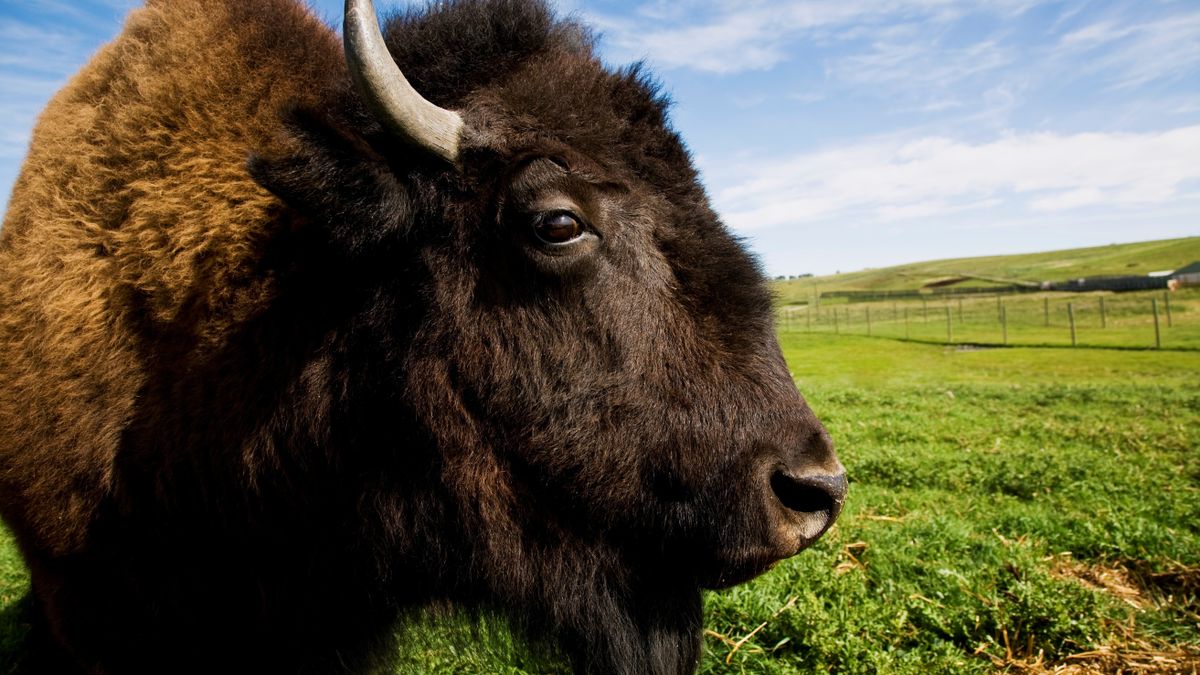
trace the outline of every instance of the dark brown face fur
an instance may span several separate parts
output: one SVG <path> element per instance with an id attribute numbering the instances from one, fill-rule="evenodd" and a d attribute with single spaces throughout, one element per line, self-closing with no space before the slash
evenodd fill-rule
<path id="1" fill-rule="evenodd" d="M 12 272 L 0 282 L 0 441 L 4 515 L 23 545 L 44 622 L 68 660 L 97 672 L 157 672 L 171 658 L 179 672 L 223 672 L 230 664 L 272 670 L 363 668 L 385 653 L 396 616 L 434 601 L 503 612 L 533 637 L 553 639 L 580 673 L 688 674 L 699 660 L 702 590 L 740 583 L 811 543 L 834 521 L 846 484 L 828 436 L 797 392 L 774 337 L 770 298 L 758 266 L 712 211 L 684 146 L 666 120 L 666 104 L 640 70 L 608 71 L 594 58 L 588 33 L 530 0 L 463 0 L 392 20 L 384 31 L 396 61 L 419 92 L 464 117 L 461 165 L 453 168 L 385 133 L 355 96 L 331 37 L 286 0 L 221 3 L 210 22 L 208 0 L 157 0 L 78 87 L 34 145 L 42 167 L 19 186 L 0 252 Z M 131 71 L 179 78 L 180 52 L 197 54 L 191 88 L 236 72 L 251 93 L 289 99 L 243 111 L 238 101 L 152 96 L 181 86 L 143 87 Z M 93 123 L 108 135 L 82 169 L 49 169 L 80 114 L 108 113 L 115 81 L 131 105 Z M 73 211 L 61 215 L 57 175 L 97 177 L 78 211 L 107 214 L 83 247 Z M 85 292 L 63 287 L 37 236 L 62 248 Z M 79 422 L 76 440 L 53 420 L 23 416 L 20 403 L 30 397 Z M 78 302 L 58 321 L 72 330 L 39 320 L 67 301 L 43 304 L 44 287 Z M 261 74 L 300 72 L 305 79 L 290 90 Z"/>
<path id="2" fill-rule="evenodd" d="M 380 197 L 378 183 L 360 200 L 403 204 L 403 224 L 392 223 L 397 209 L 383 209 L 381 222 L 356 223 L 355 228 L 388 232 L 404 240 L 402 259 L 385 261 L 403 269 L 416 299 L 400 310 L 372 310 L 382 316 L 404 315 L 404 336 L 383 373 L 394 374 L 414 421 L 427 435 L 449 498 L 472 549 L 467 596 L 519 604 L 518 620 L 552 625 L 583 669 L 680 673 L 695 663 L 699 586 L 720 587 L 746 580 L 809 544 L 833 521 L 844 493 L 844 480 L 827 436 L 796 390 L 774 337 L 769 294 L 758 267 L 712 212 L 681 141 L 665 124 L 665 104 L 637 70 L 616 74 L 602 70 L 577 27 L 551 24 L 542 10 L 488 2 L 389 26 L 389 40 L 404 72 L 438 104 L 460 109 L 468 125 L 461 173 L 427 160 L 412 166 L 386 146 L 352 160 L 398 176 Z M 511 13 L 505 44 L 525 45 L 529 53 L 458 62 L 419 52 L 424 44 L 453 44 L 459 22 L 489 23 L 499 7 Z M 355 173 L 356 169 L 317 147 L 307 175 Z M 600 637 L 583 627 L 625 621 L 643 636 Z M 264 166 L 259 172 L 266 185 L 285 195 L 300 191 L 284 186 Z M 656 624 L 664 644 L 637 647 Z M 547 238 L 546 222 L 555 218 L 570 225 Z M 459 46 L 447 51 L 471 54 L 481 50 Z"/>

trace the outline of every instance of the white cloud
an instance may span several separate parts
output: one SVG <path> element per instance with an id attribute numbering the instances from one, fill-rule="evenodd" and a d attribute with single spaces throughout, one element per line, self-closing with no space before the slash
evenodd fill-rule
<path id="1" fill-rule="evenodd" d="M 914 41 L 874 44 L 870 52 L 851 56 L 837 61 L 830 66 L 830 73 L 839 79 L 852 85 L 885 86 L 910 90 L 917 88 L 945 91 L 958 81 L 1013 63 L 1015 56 L 1012 49 L 987 40 L 961 48 L 945 48 L 933 43 L 923 43 Z"/>
<path id="2" fill-rule="evenodd" d="M 827 99 L 828 95 L 823 92 L 809 91 L 807 92 L 797 92 L 786 95 L 788 99 L 797 102 L 802 105 L 806 105 L 820 102 Z"/>
<path id="3" fill-rule="evenodd" d="M 1105 193 L 1098 188 L 1089 186 L 1057 193 L 1050 196 L 1034 200 L 1030 204 L 1031 209 L 1039 211 L 1060 211 L 1095 205 L 1103 203 L 1106 198 Z"/>
<path id="4" fill-rule="evenodd" d="M 780 36 L 768 34 L 769 18 L 759 13 L 749 12 L 723 17 L 718 21 L 679 28 L 649 29 L 635 21 L 592 16 L 589 21 L 599 27 L 614 49 L 626 60 L 650 59 L 656 66 L 666 68 L 686 67 L 719 74 L 768 69 L 787 58 Z"/>
<path id="5" fill-rule="evenodd" d="M 1072 47 L 1089 47 L 1106 43 L 1122 38 L 1131 34 L 1134 29 L 1128 26 L 1119 27 L 1114 20 L 1104 20 L 1066 34 L 1061 38 L 1060 43 L 1065 46 Z"/>
<path id="6" fill-rule="evenodd" d="M 745 181 L 716 193 L 717 205 L 733 228 L 748 230 L 841 218 L 849 222 L 865 223 L 936 217 L 954 213 L 1004 208 L 1032 212 L 1059 212 L 1091 207 L 1123 208 L 1166 204 L 1200 194 L 1200 125 L 1153 133 L 1014 134 L 976 145 L 936 136 L 911 139 L 880 139 L 749 165 Z"/>
<path id="7" fill-rule="evenodd" d="M 1135 87 L 1157 80 L 1173 80 L 1196 70 L 1200 65 L 1200 11 L 1153 20 L 1133 23 L 1109 19 L 1095 22 L 1065 35 L 1060 39 L 1057 58 L 1079 64 L 1080 72 L 1103 75 L 1118 89 Z"/>
<path id="8" fill-rule="evenodd" d="M 910 33 L 915 19 L 927 30 L 931 24 L 943 24 L 978 10 L 1014 16 L 1037 4 L 1037 0 L 845 0 L 838 1 L 760 0 L 745 2 L 727 2 L 712 0 L 708 2 L 686 2 L 686 14 L 681 7 L 653 3 L 634 17 L 616 18 L 596 13 L 584 13 L 587 20 L 601 29 L 612 51 L 623 60 L 647 59 L 660 68 L 686 68 L 722 74 L 769 69 L 789 58 L 789 48 L 802 38 L 810 40 L 827 37 L 820 32 L 840 28 L 847 29 L 837 39 L 882 38 L 895 37 L 897 22 Z M 700 19 L 680 25 L 688 16 Z"/>

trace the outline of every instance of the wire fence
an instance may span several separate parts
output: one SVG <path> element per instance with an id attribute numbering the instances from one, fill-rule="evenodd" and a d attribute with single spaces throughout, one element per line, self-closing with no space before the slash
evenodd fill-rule
<path id="1" fill-rule="evenodd" d="M 1200 288 L 1172 292 L 1004 295 L 985 298 L 971 297 L 908 298 L 879 302 L 832 303 L 823 298 L 820 304 L 781 307 L 778 319 L 779 331 L 861 335 L 950 344 L 1200 349 Z"/>

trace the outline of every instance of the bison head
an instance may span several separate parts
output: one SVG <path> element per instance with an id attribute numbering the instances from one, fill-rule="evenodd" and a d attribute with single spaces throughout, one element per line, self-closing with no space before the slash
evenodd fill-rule
<path id="1" fill-rule="evenodd" d="M 541 7 L 505 2 L 461 3 L 394 20 L 382 34 L 369 1 L 348 0 L 345 36 L 350 73 L 357 86 L 339 110 L 297 111 L 290 122 L 293 155 L 253 160 L 252 173 L 304 220 L 319 224 L 345 265 L 343 283 L 359 290 L 338 351 L 350 382 L 344 404 L 349 452 L 364 469 L 401 484 L 396 501 L 373 505 L 392 530 L 384 553 L 427 586 L 428 596 L 506 609 L 524 626 L 559 637 L 580 669 L 608 672 L 682 672 L 694 666 L 698 654 L 700 589 L 739 584 L 810 545 L 835 521 L 845 497 L 846 481 L 827 434 L 796 390 L 775 338 L 769 292 L 759 267 L 711 209 L 684 145 L 667 124 L 665 101 L 638 68 L 613 73 L 598 63 L 584 29 L 554 19 Z M 437 105 L 418 95 L 400 68 Z"/>

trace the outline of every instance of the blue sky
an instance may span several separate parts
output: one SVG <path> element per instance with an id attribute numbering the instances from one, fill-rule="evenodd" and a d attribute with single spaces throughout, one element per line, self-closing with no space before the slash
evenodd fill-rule
<path id="1" fill-rule="evenodd" d="M 693 150 L 716 208 L 775 274 L 825 273 L 942 257 L 1007 253 L 1200 234 L 1200 5 L 1193 0 L 1145 0 L 1138 2 L 999 0 L 653 0 L 647 2 L 558 0 L 557 6 L 600 30 L 603 57 L 615 66 L 644 58 L 676 101 L 672 119 Z M 6 200 L 37 113 L 57 88 L 102 44 L 117 33 L 134 0 L 6 0 L 0 7 L 0 192 Z M 341 0 L 313 0 L 310 4 L 333 23 L 339 22 Z"/>

